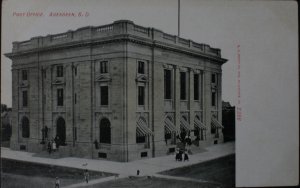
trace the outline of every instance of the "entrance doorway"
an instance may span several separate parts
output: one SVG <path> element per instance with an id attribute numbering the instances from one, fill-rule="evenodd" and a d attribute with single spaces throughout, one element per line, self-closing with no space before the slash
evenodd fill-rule
<path id="1" fill-rule="evenodd" d="M 57 135 L 59 138 L 61 145 L 65 145 L 66 136 L 66 132 L 65 121 L 62 117 L 59 117 L 57 120 L 57 131 L 56 129 Z"/>

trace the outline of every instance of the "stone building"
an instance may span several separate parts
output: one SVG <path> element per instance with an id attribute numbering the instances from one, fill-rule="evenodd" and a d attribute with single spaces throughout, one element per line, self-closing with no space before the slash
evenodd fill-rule
<path id="1" fill-rule="evenodd" d="M 93 158 L 105 158 L 116 161 L 131 161 L 146 157 L 153 157 L 165 155 L 174 151 L 178 142 L 177 135 L 190 135 L 193 141 L 193 149 L 223 142 L 222 127 L 222 119 L 221 80 L 222 74 L 221 67 L 227 60 L 222 58 L 220 50 L 209 46 L 168 34 L 154 28 L 147 28 L 136 25 L 132 21 L 120 20 L 108 25 L 96 27 L 89 26 L 59 34 L 35 37 L 23 42 L 13 42 L 12 52 L 5 55 L 12 60 L 12 85 L 13 95 L 12 114 L 13 118 L 12 125 L 11 149 L 41 152 L 46 149 L 44 142 L 53 139 L 57 134 L 62 144 L 58 151 L 67 156 L 73 156 Z M 45 136 L 45 127 L 48 131 Z"/>

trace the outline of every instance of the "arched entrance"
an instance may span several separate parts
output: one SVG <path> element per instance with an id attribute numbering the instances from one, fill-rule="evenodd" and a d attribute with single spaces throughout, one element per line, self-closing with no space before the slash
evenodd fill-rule
<path id="1" fill-rule="evenodd" d="M 110 122 L 107 118 L 103 118 L 100 122 L 100 143 L 105 143 L 110 144 L 111 142 L 111 131 Z"/>
<path id="2" fill-rule="evenodd" d="M 30 134 L 29 119 L 27 117 L 23 117 L 22 120 L 22 126 L 21 124 L 22 128 L 21 126 L 22 130 L 22 137 L 25 138 L 29 138 Z"/>
<path id="3" fill-rule="evenodd" d="M 59 140 L 61 144 L 65 144 L 66 137 L 66 133 L 65 120 L 61 117 L 60 116 L 57 120 L 56 131 L 57 135 L 59 138 Z"/>

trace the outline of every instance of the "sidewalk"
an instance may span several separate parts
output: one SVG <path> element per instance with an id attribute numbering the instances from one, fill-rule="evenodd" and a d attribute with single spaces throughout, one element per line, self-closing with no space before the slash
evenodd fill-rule
<path id="1" fill-rule="evenodd" d="M 15 159 L 15 160 L 54 165 L 68 167 L 91 170 L 96 171 L 108 172 L 118 174 L 123 177 L 136 175 L 138 169 L 140 172 L 140 176 L 150 175 L 150 176 L 162 171 L 169 170 L 175 168 L 191 165 L 210 160 L 235 153 L 235 142 L 230 142 L 228 143 L 220 144 L 205 148 L 207 151 L 201 153 L 197 153 L 189 156 L 189 161 L 184 162 L 180 162 L 176 161 L 174 155 L 171 155 L 160 157 L 143 159 L 135 161 L 124 163 L 126 162 L 117 162 L 102 160 L 93 159 L 77 158 L 71 157 L 55 159 L 38 157 L 33 157 L 34 153 L 25 152 L 17 151 L 10 150 L 9 148 L 1 148 L 1 152 L 2 158 Z M 84 167 L 83 164 L 88 164 Z"/>

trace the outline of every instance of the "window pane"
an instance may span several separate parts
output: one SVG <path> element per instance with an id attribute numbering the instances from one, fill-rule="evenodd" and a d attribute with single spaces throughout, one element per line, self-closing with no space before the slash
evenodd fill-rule
<path id="1" fill-rule="evenodd" d="M 216 106 L 216 94 L 213 90 L 212 95 L 212 106 Z"/>
<path id="2" fill-rule="evenodd" d="M 180 72 L 180 99 L 182 100 L 186 100 L 186 73 L 184 72 Z"/>
<path id="3" fill-rule="evenodd" d="M 57 77 L 63 77 L 63 66 L 57 66 Z"/>
<path id="4" fill-rule="evenodd" d="M 102 86 L 100 87 L 101 93 L 101 105 L 108 105 L 108 86 Z"/>
<path id="5" fill-rule="evenodd" d="M 108 62 L 107 61 L 104 61 L 100 62 L 100 73 L 108 73 Z"/>
<path id="6" fill-rule="evenodd" d="M 138 105 L 144 105 L 144 93 L 145 95 L 144 91 L 144 87 L 142 86 L 138 86 Z"/>
<path id="7" fill-rule="evenodd" d="M 173 98 L 171 96 L 171 70 L 164 70 L 164 78 L 165 94 L 165 99 L 169 99 Z"/>
<path id="8" fill-rule="evenodd" d="M 143 74 L 144 74 L 144 62 L 140 61 L 138 63 L 138 73 Z"/>
<path id="9" fill-rule="evenodd" d="M 199 76 L 200 75 L 196 74 L 194 76 L 194 100 L 199 100 Z"/>
<path id="10" fill-rule="evenodd" d="M 211 77 L 211 81 L 212 83 L 216 83 L 216 74 L 212 74 Z"/>
<path id="11" fill-rule="evenodd" d="M 63 89 L 57 89 L 57 106 L 63 106 L 64 102 L 64 98 Z"/>
<path id="12" fill-rule="evenodd" d="M 23 107 L 27 107 L 28 103 L 28 95 L 27 91 L 23 91 L 23 101 L 22 99 L 23 103 Z"/>
<path id="13" fill-rule="evenodd" d="M 22 80 L 27 80 L 28 78 L 27 74 L 27 70 L 22 70 Z"/>
<path id="14" fill-rule="evenodd" d="M 136 143 L 145 143 L 146 141 L 146 137 L 144 136 L 137 136 L 136 139 Z"/>

